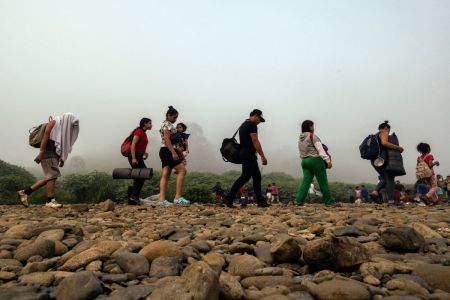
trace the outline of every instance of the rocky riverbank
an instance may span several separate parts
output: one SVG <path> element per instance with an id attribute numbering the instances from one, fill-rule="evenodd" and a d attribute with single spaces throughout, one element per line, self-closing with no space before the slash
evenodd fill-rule
<path id="1" fill-rule="evenodd" d="M 56 299 L 61 300 L 84 299 L 162 299 L 166 300 L 175 299 L 305 299 L 450 299 L 450 206 L 424 207 L 358 206 L 326 207 L 322 205 L 308 205 L 301 207 L 275 205 L 264 209 L 253 207 L 232 210 L 218 206 L 201 205 L 162 207 L 143 206 L 135 207 L 117 205 L 109 200 L 96 205 L 69 205 L 58 210 L 37 206 L 26 208 L 15 206 L 0 206 L 0 294 L 2 299 Z"/>

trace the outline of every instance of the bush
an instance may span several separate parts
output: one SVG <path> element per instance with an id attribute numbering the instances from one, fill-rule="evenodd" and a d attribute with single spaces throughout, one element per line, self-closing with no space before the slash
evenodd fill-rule
<path id="1" fill-rule="evenodd" d="M 32 185 L 36 180 L 34 176 L 23 168 L 18 166 L 13 165 L 0 160 L 0 204 L 18 204 L 17 199 L 16 192 L 19 190 L 24 189 Z"/>
<path id="2" fill-rule="evenodd" d="M 58 191 L 61 195 L 59 198 L 61 202 L 74 203 L 98 202 L 106 199 L 117 200 L 122 196 L 126 196 L 126 190 L 124 191 L 123 184 L 122 182 L 113 180 L 110 174 L 103 172 L 94 171 L 85 175 L 77 174 L 71 174 L 65 177 L 59 187 Z"/>
<path id="3" fill-rule="evenodd" d="M 118 202 L 127 200 L 128 188 L 132 184 L 132 180 L 114 180 L 109 173 L 95 171 L 87 174 L 73 174 L 65 176 L 62 180 L 58 180 L 56 187 L 56 195 L 59 202 L 66 203 L 74 203 L 97 202 L 109 199 Z M 234 181 L 240 176 L 240 172 L 232 171 L 221 174 L 194 172 L 188 172 L 183 189 L 185 197 L 193 202 L 210 203 L 214 201 L 212 189 L 216 182 L 220 182 L 225 191 L 230 188 Z M 16 191 L 28 187 L 37 179 L 23 168 L 6 163 L 0 160 L 0 204 L 17 204 Z M 263 174 L 262 187 L 264 195 L 268 185 L 275 181 L 280 191 L 280 201 L 286 203 L 294 199 L 301 180 L 283 173 L 275 173 Z M 334 200 L 347 202 L 355 185 L 336 182 L 330 182 L 330 188 Z M 142 198 L 158 194 L 161 172 L 155 172 L 153 178 L 145 182 L 141 195 Z M 175 185 L 176 175 L 171 175 L 167 191 L 167 199 L 172 200 L 175 193 Z M 45 188 L 38 192 L 32 193 L 31 203 L 45 203 Z M 309 196 L 307 201 L 314 202 L 322 202 L 321 197 Z M 247 191 L 252 187 L 251 181 L 244 187 Z M 370 191 L 375 185 L 366 184 Z M 315 183 L 317 190 L 319 184 Z"/>

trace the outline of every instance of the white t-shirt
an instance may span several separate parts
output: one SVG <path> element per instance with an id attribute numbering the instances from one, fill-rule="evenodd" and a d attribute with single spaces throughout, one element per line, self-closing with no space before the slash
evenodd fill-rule
<path id="1" fill-rule="evenodd" d="M 174 124 L 166 120 L 166 121 L 163 122 L 161 126 L 160 131 L 162 142 L 161 147 L 167 147 L 166 143 L 165 145 L 164 134 L 164 130 L 168 130 L 171 136 L 172 135 L 177 133 L 177 130 Z M 177 145 L 173 145 L 174 148 L 177 148 Z"/>

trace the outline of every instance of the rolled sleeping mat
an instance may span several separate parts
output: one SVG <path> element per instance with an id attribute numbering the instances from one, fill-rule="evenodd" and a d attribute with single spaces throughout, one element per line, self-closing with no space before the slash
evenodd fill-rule
<path id="1" fill-rule="evenodd" d="M 114 179 L 151 179 L 153 175 L 153 169 L 151 168 L 138 168 L 134 169 L 130 168 L 116 168 L 115 170 L 114 168 L 112 175 Z"/>

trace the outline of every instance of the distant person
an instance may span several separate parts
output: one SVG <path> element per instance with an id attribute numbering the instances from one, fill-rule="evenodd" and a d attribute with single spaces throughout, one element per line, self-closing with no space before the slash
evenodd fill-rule
<path id="1" fill-rule="evenodd" d="M 431 171 L 431 177 L 427 178 L 423 178 L 426 183 L 429 187 L 428 191 L 424 198 L 426 204 L 436 204 L 439 200 L 436 192 L 438 187 L 437 183 L 437 179 L 434 170 L 434 166 L 439 166 L 439 162 L 434 160 L 434 158 L 431 152 L 431 148 L 429 144 L 425 143 L 419 143 L 417 146 L 417 151 L 421 154 L 417 159 L 417 166 L 422 162 L 428 166 Z M 420 175 L 416 174 L 420 177 Z"/>
<path id="2" fill-rule="evenodd" d="M 130 153 L 128 157 L 128 161 L 133 169 L 138 168 L 146 168 L 145 161 L 148 157 L 147 148 L 148 142 L 148 138 L 146 132 L 147 130 L 151 130 L 152 126 L 152 121 L 148 118 L 141 118 L 139 125 L 130 135 L 131 144 Z M 145 182 L 145 179 L 134 179 L 130 194 L 128 200 L 128 205 L 140 205 L 140 193 Z"/>
<path id="3" fill-rule="evenodd" d="M 366 186 L 364 185 L 362 185 L 361 188 L 361 197 L 363 201 L 367 203 L 369 199 L 369 192 Z"/>
<path id="4" fill-rule="evenodd" d="M 253 177 L 253 184 L 256 201 L 259 207 L 267 207 L 268 205 L 262 194 L 261 185 L 261 173 L 259 168 L 256 154 L 260 154 L 263 166 L 268 164 L 258 137 L 258 130 L 257 126 L 262 122 L 265 122 L 262 111 L 258 109 L 254 109 L 250 114 L 249 118 L 242 124 L 239 130 L 240 148 L 240 157 L 242 165 L 242 175 L 235 181 L 230 190 L 225 197 L 225 204 L 232 209 L 233 206 L 233 201 L 239 189 Z"/>
<path id="5" fill-rule="evenodd" d="M 278 186 L 277 188 L 275 181 L 273 184 L 272 182 L 271 190 L 272 198 L 272 202 L 279 202 L 279 191 Z"/>
<path id="6" fill-rule="evenodd" d="M 299 138 L 299 150 L 302 161 L 301 165 L 303 170 L 303 182 L 299 187 L 297 195 L 294 202 L 299 205 L 303 205 L 314 177 L 316 177 L 323 195 L 323 200 L 327 206 L 334 203 L 330 192 L 327 178 L 326 169 L 332 167 L 332 163 L 331 159 L 324 149 L 321 141 L 319 137 L 315 135 L 314 124 L 311 120 L 306 120 L 301 125 L 302 132 Z"/>
<path id="7" fill-rule="evenodd" d="M 389 135 L 391 127 L 388 121 L 383 122 L 385 123 L 380 124 L 378 128 L 379 130 L 377 136 L 380 147 L 380 153 L 381 161 L 379 158 L 370 160 L 372 165 L 379 175 L 380 180 L 371 195 L 373 197 L 376 199 L 380 199 L 380 191 L 384 188 L 389 202 L 390 201 L 394 201 L 394 196 L 395 176 L 387 170 L 388 161 L 388 157 L 387 153 L 388 149 L 402 153 L 403 152 L 403 148 L 389 142 Z"/>
<path id="8" fill-rule="evenodd" d="M 266 189 L 266 198 L 268 203 L 271 203 L 272 201 L 272 188 L 271 184 L 268 184 L 267 188 Z"/>
<path id="9" fill-rule="evenodd" d="M 252 204 L 254 201 L 255 193 L 254 195 L 254 190 L 252 186 L 251 185 L 248 189 L 247 194 L 247 200 L 249 204 Z"/>
<path id="10" fill-rule="evenodd" d="M 404 185 L 398 180 L 395 181 L 394 190 L 394 203 L 396 204 L 400 204 L 401 202 L 401 198 L 403 197 L 405 189 Z"/>
<path id="11" fill-rule="evenodd" d="M 316 190 L 315 186 L 312 182 L 309 188 L 308 193 L 308 194 L 315 197 L 323 197 L 322 193 L 320 191 Z"/>
<path id="12" fill-rule="evenodd" d="M 355 203 L 357 200 L 360 204 L 362 199 L 361 192 L 361 190 L 359 186 L 356 186 L 354 191 L 355 195 L 355 200 L 356 198 Z"/>
<path id="13" fill-rule="evenodd" d="M 442 175 L 438 174 L 437 176 L 436 174 L 437 182 L 437 187 L 438 185 L 437 191 L 438 197 L 440 201 L 444 199 L 445 195 L 446 188 L 446 184 L 445 180 Z"/>
<path id="14" fill-rule="evenodd" d="M 181 195 L 186 173 L 186 168 L 183 162 L 183 157 L 180 157 L 179 152 L 179 145 L 178 141 L 171 141 L 177 136 L 177 130 L 174 124 L 177 120 L 179 114 L 177 110 L 170 105 L 166 114 L 166 119 L 162 124 L 160 130 L 162 141 L 162 143 L 159 154 L 162 165 L 162 173 L 160 183 L 160 190 L 159 199 L 162 204 L 167 205 L 171 205 L 174 203 L 179 204 L 190 204 L 190 202 Z M 173 203 L 167 200 L 166 197 L 166 191 L 170 175 L 173 169 L 176 171 L 177 175 L 176 182 L 176 190 Z"/>
<path id="15" fill-rule="evenodd" d="M 247 205 L 247 201 L 245 193 L 245 190 L 243 186 L 241 186 L 238 192 L 239 194 L 239 203 L 241 207 L 246 207 Z"/>
<path id="16" fill-rule="evenodd" d="M 413 196 L 412 195 L 411 190 L 407 189 L 404 192 L 404 193 L 401 199 L 401 202 L 407 205 L 411 204 L 412 200 L 413 200 Z"/>
<path id="17" fill-rule="evenodd" d="M 47 201 L 45 206 L 52 208 L 58 208 L 63 206 L 55 200 L 55 187 L 57 178 L 61 176 L 59 168 L 63 167 L 74 144 L 77 139 L 79 132 L 79 121 L 77 117 L 71 113 L 66 113 L 49 121 L 46 126 L 45 131 L 40 144 L 40 149 L 39 153 L 34 160 L 37 164 L 41 164 L 42 169 L 44 174 L 44 178 L 39 180 L 30 187 L 17 192 L 20 201 L 25 207 L 29 207 L 28 196 L 35 191 L 46 185 L 47 193 Z"/>
<path id="18" fill-rule="evenodd" d="M 223 194 L 224 192 L 221 186 L 221 183 L 219 182 L 217 182 L 215 186 L 214 186 L 212 190 L 215 195 L 216 202 L 219 202 L 219 204 L 222 200 Z"/>

